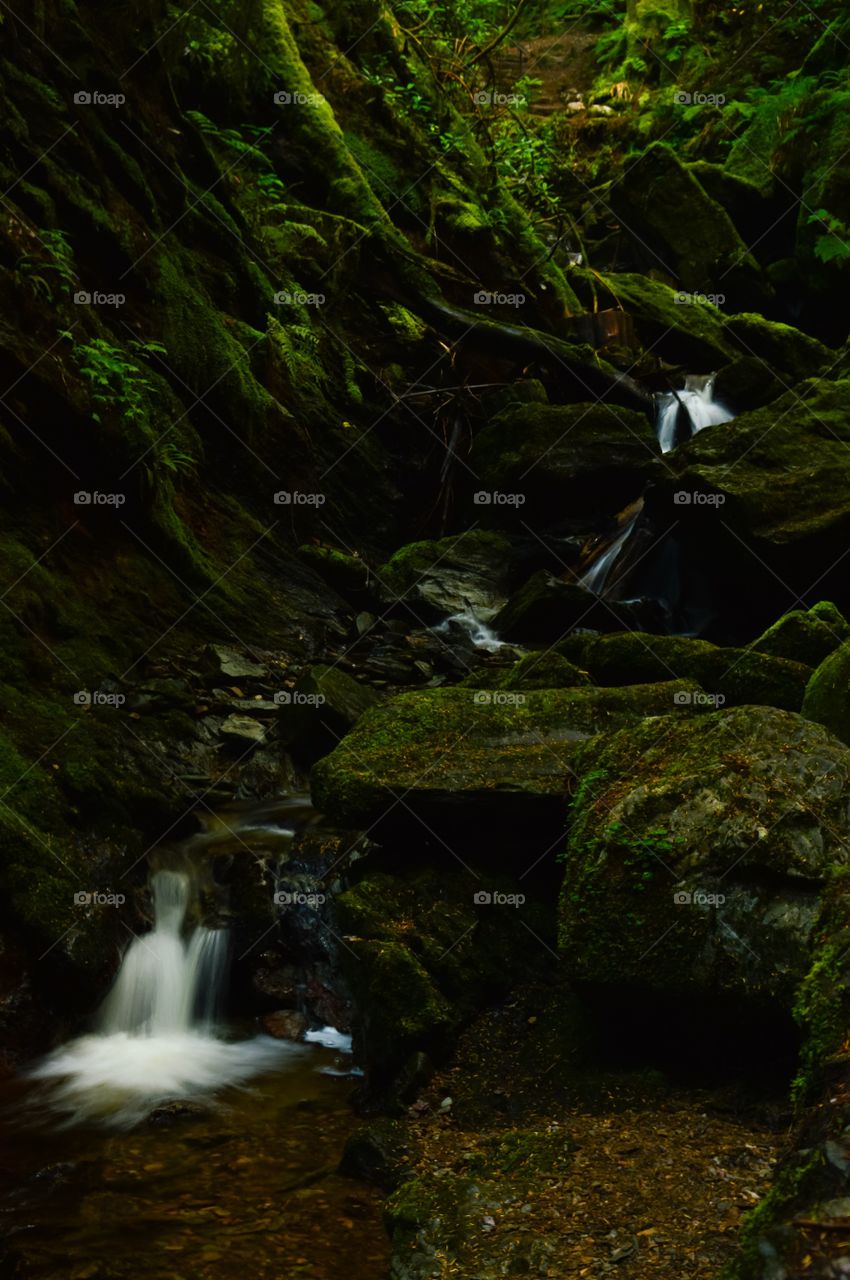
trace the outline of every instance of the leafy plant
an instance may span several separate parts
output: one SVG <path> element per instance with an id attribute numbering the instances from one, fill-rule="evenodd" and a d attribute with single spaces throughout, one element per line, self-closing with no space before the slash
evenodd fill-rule
<path id="1" fill-rule="evenodd" d="M 21 280 L 25 281 L 36 295 L 44 297 L 48 302 L 52 302 L 56 292 L 65 296 L 70 295 L 77 283 L 73 251 L 67 240 L 66 233 L 57 229 L 40 230 L 37 237 L 40 251 L 24 254 L 16 265 L 16 274 Z"/>
<path id="2" fill-rule="evenodd" d="M 825 264 L 833 262 L 850 260 L 850 230 L 844 222 L 824 209 L 819 209 L 811 214 L 807 220 L 807 225 L 821 225 L 824 229 L 824 233 L 818 236 L 814 245 L 814 252 L 819 261 Z"/>

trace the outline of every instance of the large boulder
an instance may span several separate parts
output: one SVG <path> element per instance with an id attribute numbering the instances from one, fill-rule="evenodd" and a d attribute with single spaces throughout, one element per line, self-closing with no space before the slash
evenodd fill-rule
<path id="1" fill-rule="evenodd" d="M 850 777 L 850 751 L 827 732 L 797 715 L 770 708 L 743 707 L 686 720 L 648 721 L 586 745 L 574 763 L 582 779 L 574 804 L 560 908 L 562 953 L 572 977 L 587 982 L 644 988 L 664 996 L 718 995 L 790 1009 L 797 986 L 811 963 L 810 949 L 823 887 L 836 867 L 850 864 L 850 823 L 846 801 Z"/>
<path id="2" fill-rule="evenodd" d="M 819 591 L 846 608 L 850 594 L 843 560 L 850 532 L 850 381 L 814 380 L 804 383 L 770 405 L 704 431 L 666 457 L 653 490 L 647 497 L 647 511 L 662 529 L 675 520 L 678 536 L 692 562 L 714 583 L 721 598 L 735 588 L 742 607 L 751 618 L 764 610 L 774 617 L 817 585 Z"/>
<path id="3" fill-rule="evenodd" d="M 816 668 L 846 640 L 850 640 L 850 624 L 838 608 L 829 601 L 821 601 L 808 610 L 792 610 L 782 616 L 757 639 L 752 642 L 751 649 L 770 656 L 790 659 Z"/>
<path id="4" fill-rule="evenodd" d="M 379 695 L 338 668 L 325 664 L 317 664 L 303 672 L 292 689 L 280 691 L 275 697 L 281 709 L 279 719 L 281 736 L 298 757 L 311 762 L 332 749 L 343 735 L 347 733 L 363 713 L 376 703 Z"/>
<path id="5" fill-rule="evenodd" d="M 662 270 L 685 291 L 705 295 L 724 295 L 731 309 L 762 305 L 770 296 L 757 263 L 726 212 L 711 198 L 669 145 L 654 142 L 611 189 L 611 206 L 631 239 L 633 251 L 643 270 Z"/>
<path id="6" fill-rule="evenodd" d="M 482 518 L 490 516 L 538 525 L 566 526 L 591 517 L 616 513 L 640 495 L 659 450 L 653 428 L 646 417 L 633 411 L 601 404 L 551 405 L 527 404 L 507 409 L 480 431 L 474 442 L 470 463 L 478 477 L 481 494 L 490 500 L 480 504 Z"/>
<path id="7" fill-rule="evenodd" d="M 759 357 L 784 374 L 793 382 L 813 377 L 832 366 L 837 354 L 813 337 L 789 325 L 769 320 L 756 313 L 744 313 L 731 316 L 725 321 L 724 328 L 727 337 L 746 355 Z"/>
<path id="8" fill-rule="evenodd" d="M 801 713 L 809 719 L 825 726 L 837 737 L 850 745 L 850 640 L 847 640 L 834 650 L 813 673 L 805 691 Z"/>
<path id="9" fill-rule="evenodd" d="M 698 686 L 683 681 L 624 689 L 571 688 L 521 693 L 452 688 L 403 693 L 368 712 L 332 754 L 315 764 L 310 778 L 315 806 L 339 826 L 385 832 L 400 828 L 424 838 L 430 832 L 481 839 L 485 833 L 517 836 L 533 821 L 556 832 L 563 825 L 567 795 L 573 779 L 571 761 L 581 743 L 593 735 L 651 717 L 684 714 L 698 706 Z"/>
<path id="10" fill-rule="evenodd" d="M 661 606 L 651 601 L 618 602 L 603 600 L 576 583 L 568 583 L 543 570 L 537 570 L 507 601 L 492 619 L 492 628 L 502 640 L 520 643 L 550 643 L 559 640 L 575 627 L 608 632 L 627 628 L 663 630 L 667 622 Z"/>
<path id="11" fill-rule="evenodd" d="M 812 667 L 799 662 L 739 648 L 721 647 L 700 639 L 629 632 L 596 637 L 578 637 L 582 665 L 599 686 L 617 686 L 683 679 L 695 681 L 715 705 L 765 704 L 799 712 Z"/>
<path id="12" fill-rule="evenodd" d="M 476 529 L 437 540 L 416 542 L 400 548 L 376 573 L 384 601 L 404 606 L 417 619 L 433 621 L 470 610 L 481 620 L 488 619 L 505 598 L 516 555 L 505 536 L 487 530 Z"/>

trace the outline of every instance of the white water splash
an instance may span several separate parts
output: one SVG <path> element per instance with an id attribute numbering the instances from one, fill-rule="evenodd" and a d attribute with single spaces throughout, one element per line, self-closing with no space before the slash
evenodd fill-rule
<path id="1" fill-rule="evenodd" d="M 657 396 L 657 436 L 662 453 L 667 453 L 675 447 L 677 418 L 683 409 L 690 419 L 690 430 L 692 435 L 710 426 L 717 425 L 730 421 L 734 415 L 724 406 L 714 400 L 714 375 L 706 379 L 688 376 L 684 390 Z"/>
<path id="2" fill-rule="evenodd" d="M 453 623 L 465 630 L 474 646 L 489 652 L 495 652 L 504 647 L 504 642 L 500 641 L 494 632 L 476 615 L 471 608 L 452 615 L 432 629 L 438 634 L 448 634 Z"/>
<path id="3" fill-rule="evenodd" d="M 620 533 L 601 556 L 597 558 L 579 579 L 579 584 L 585 589 L 598 595 L 602 594 L 619 555 L 629 540 L 641 513 L 637 511 L 624 525 Z"/>
<path id="4" fill-rule="evenodd" d="M 115 982 L 100 1011 L 98 1033 L 78 1038 L 53 1052 L 31 1071 L 31 1078 L 50 1082 L 49 1104 L 65 1115 L 66 1123 L 97 1121 L 119 1128 L 130 1128 L 160 1103 L 177 1099 L 197 1098 L 280 1066 L 283 1059 L 305 1052 L 297 1046 L 263 1036 L 231 1043 L 216 1034 L 216 1017 L 226 975 L 227 932 L 196 926 L 186 941 L 183 935 L 191 894 L 190 877 L 183 872 L 160 870 L 153 877 L 154 929 L 131 942 Z"/>

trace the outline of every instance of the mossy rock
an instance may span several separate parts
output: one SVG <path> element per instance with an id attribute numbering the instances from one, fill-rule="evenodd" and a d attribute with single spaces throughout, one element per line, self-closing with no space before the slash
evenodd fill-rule
<path id="1" fill-rule="evenodd" d="M 551 917 L 530 895 L 528 885 L 488 870 L 474 873 L 458 864 L 451 868 L 400 870 L 393 874 L 373 870 L 335 899 L 337 926 L 345 936 L 347 951 L 340 957 L 356 1000 L 355 1038 L 373 1080 L 389 1085 L 413 1053 L 424 1052 L 437 1059 L 444 1055 L 456 1031 L 482 1007 L 503 994 L 520 969 L 529 979 L 544 972 L 550 960 L 545 945 L 530 955 L 528 948 L 529 927 L 544 940 L 551 932 Z M 482 892 L 492 900 L 480 903 Z"/>
<path id="2" fill-rule="evenodd" d="M 603 404 L 556 405 L 528 404 L 507 409 L 477 434 L 469 463 L 477 475 L 482 493 L 513 496 L 517 501 L 500 503 L 496 497 L 480 508 L 482 518 L 511 523 L 527 522 L 533 525 L 562 525 L 591 516 L 614 514 L 640 495 L 659 447 L 649 419 L 636 412 Z"/>
<path id="3" fill-rule="evenodd" d="M 357 556 L 342 551 L 337 548 L 323 545 L 305 544 L 298 548 L 298 556 L 307 563 L 338 593 L 345 598 L 353 598 L 359 601 L 368 591 L 370 580 L 369 566 Z"/>
<path id="4" fill-rule="evenodd" d="M 808 610 L 794 610 L 785 614 L 756 640 L 751 643 L 750 649 L 775 657 L 784 658 L 816 668 L 845 641 L 850 640 L 850 624 L 838 608 L 830 601 L 821 601 Z"/>
<path id="5" fill-rule="evenodd" d="M 724 325 L 725 333 L 743 354 L 761 358 L 794 382 L 814 377 L 832 366 L 836 353 L 813 337 L 789 325 L 773 321 L 752 312 L 729 316 Z"/>
<path id="6" fill-rule="evenodd" d="M 844 742 L 850 744 L 850 640 L 846 640 L 822 661 L 812 675 L 805 691 L 802 709 L 802 714 L 811 720 L 823 725 Z"/>
<path id="7" fill-rule="evenodd" d="M 831 382 L 814 379 L 800 385 L 772 404 L 702 432 L 666 457 L 664 469 L 659 468 L 657 485 L 647 503 L 654 519 L 678 521 L 678 536 L 688 544 L 688 553 L 723 593 L 736 585 L 746 601 L 764 597 L 776 613 L 775 598 L 809 592 L 813 578 L 820 576 L 819 589 L 847 608 L 846 574 L 840 561 L 850 536 L 850 380 Z M 683 491 L 694 499 L 685 506 L 674 495 Z"/>
<path id="8" fill-rule="evenodd" d="M 533 652 L 528 654 L 503 674 L 498 683 L 498 688 L 506 690 L 525 690 L 567 688 L 576 688 L 590 685 L 591 681 L 587 673 L 558 653 L 550 652 Z"/>
<path id="9" fill-rule="evenodd" d="M 767 361 L 757 356 L 745 355 L 733 361 L 718 372 L 714 386 L 714 398 L 736 416 L 773 402 L 789 389 L 787 379 L 780 378 Z"/>
<path id="10" fill-rule="evenodd" d="M 786 658 L 759 653 L 746 648 L 720 647 L 700 639 L 635 633 L 623 633 L 584 640 L 583 661 L 596 684 L 603 686 L 616 686 L 680 679 L 694 680 L 717 705 L 763 704 L 794 711 L 800 711 L 805 689 L 811 675 L 811 667 Z"/>
<path id="11" fill-rule="evenodd" d="M 660 142 L 651 144 L 611 189 L 610 202 L 632 242 L 632 250 L 645 270 L 662 270 L 685 291 L 709 295 L 726 295 L 731 308 L 762 306 L 770 295 L 758 265 L 725 210 L 712 199 L 670 146 Z"/>
<path id="12" fill-rule="evenodd" d="M 474 529 L 437 540 L 415 542 L 401 548 L 375 574 L 385 600 L 405 606 L 416 618 L 431 621 L 471 609 L 485 621 L 504 598 L 516 555 L 507 538 L 500 534 L 482 529 Z"/>
<path id="13" fill-rule="evenodd" d="M 680 291 L 641 273 L 598 273 L 587 271 L 571 272 L 582 301 L 590 311 L 617 306 L 631 317 L 643 346 L 671 363 L 680 364 L 692 371 L 717 370 L 734 358 L 737 349 L 723 329 L 724 314 L 713 304 L 700 302 L 682 303 Z"/>
<path id="14" fill-rule="evenodd" d="M 686 720 L 644 723 L 587 744 L 574 763 L 582 779 L 574 803 L 560 908 L 562 955 L 573 978 L 621 987 L 625 984 L 667 995 L 718 994 L 790 1010 L 797 986 L 809 968 L 822 891 L 835 866 L 850 864 L 846 794 L 850 776 L 850 752 L 829 733 L 794 713 L 750 705 Z"/>
<path id="15" fill-rule="evenodd" d="M 666 621 L 662 607 L 651 601 L 622 602 L 602 600 L 576 583 L 568 583 L 541 569 L 531 576 L 507 601 L 491 620 L 492 628 L 504 641 L 533 644 L 555 643 L 576 627 L 609 632 L 627 628 L 636 630 L 665 629 Z"/>
<path id="16" fill-rule="evenodd" d="M 400 826 L 419 835 L 429 827 L 439 832 L 516 831 L 516 825 L 537 820 L 544 824 L 562 823 L 572 772 L 571 760 L 581 742 L 591 736 L 648 717 L 686 713 L 697 705 L 698 685 L 676 681 L 624 689 L 569 688 L 521 693 L 451 688 L 404 693 L 369 711 L 333 752 L 315 765 L 310 778 L 314 802 L 319 810 L 340 826 L 386 830 Z"/>
<path id="17" fill-rule="evenodd" d="M 361 716 L 378 701 L 378 694 L 337 667 L 318 663 L 302 674 L 289 694 L 290 701 L 282 705 L 280 717 L 281 735 L 299 758 L 311 761 L 332 750 L 341 737 L 348 732 Z"/>

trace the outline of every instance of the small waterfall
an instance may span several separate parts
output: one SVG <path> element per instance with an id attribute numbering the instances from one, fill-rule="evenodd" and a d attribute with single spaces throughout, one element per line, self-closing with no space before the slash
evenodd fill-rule
<path id="1" fill-rule="evenodd" d="M 262 1036 L 236 1042 L 223 1039 L 216 1026 L 227 975 L 228 936 L 226 930 L 195 925 L 186 937 L 187 920 L 196 901 L 194 880 L 187 871 L 157 870 L 151 880 L 154 917 L 154 929 L 134 939 L 126 953 L 113 986 L 99 1011 L 96 1034 L 83 1036 L 56 1050 L 30 1071 L 32 1078 L 49 1082 L 48 1104 L 65 1115 L 66 1123 L 94 1121 L 128 1129 L 163 1102 L 203 1096 L 280 1066 L 285 1058 L 305 1052 L 299 1046 Z"/>
<path id="2" fill-rule="evenodd" d="M 636 526 L 642 510 L 642 502 L 634 515 L 626 521 L 621 531 L 606 549 L 579 578 L 579 584 L 585 589 L 598 595 L 602 595 L 612 570 L 620 554 L 628 542 Z"/>
<path id="3" fill-rule="evenodd" d="M 435 633 L 442 635 L 450 634 L 452 627 L 456 626 L 465 631 L 474 647 L 494 653 L 504 646 L 493 631 L 476 615 L 473 609 L 469 608 L 452 615 L 434 628 Z"/>
<path id="4" fill-rule="evenodd" d="M 666 453 L 707 427 L 731 421 L 733 415 L 723 405 L 714 400 L 714 375 L 703 377 L 688 375 L 684 390 L 660 394 L 656 397 L 657 409 L 657 435 L 662 453 Z"/>

